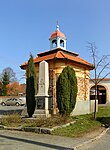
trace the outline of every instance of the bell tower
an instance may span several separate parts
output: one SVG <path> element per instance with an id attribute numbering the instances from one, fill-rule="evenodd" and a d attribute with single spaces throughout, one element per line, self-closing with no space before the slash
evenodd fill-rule
<path id="1" fill-rule="evenodd" d="M 56 31 L 52 33 L 49 39 L 50 41 L 50 50 L 58 48 L 61 48 L 66 50 L 66 36 L 59 30 L 59 26 L 57 23 L 56 30 Z"/>

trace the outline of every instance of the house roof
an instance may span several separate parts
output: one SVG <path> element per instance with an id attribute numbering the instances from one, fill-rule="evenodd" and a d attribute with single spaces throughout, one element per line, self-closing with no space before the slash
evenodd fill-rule
<path id="1" fill-rule="evenodd" d="M 68 60 L 78 64 L 85 65 L 83 66 L 88 67 L 89 70 L 92 70 L 94 67 L 92 64 L 79 57 L 80 56 L 76 53 L 71 52 L 60 48 L 58 48 L 56 49 L 40 53 L 38 55 L 35 59 L 34 57 L 34 62 L 35 64 L 40 62 L 44 60 L 47 61 L 51 60 L 56 59 Z M 22 68 L 20 69 L 25 69 L 28 63 L 29 62 L 26 62 L 20 66 Z"/>
<path id="2" fill-rule="evenodd" d="M 110 78 L 106 78 L 102 79 L 104 78 L 100 78 L 97 80 L 106 81 L 110 81 Z M 93 79 L 90 79 L 90 81 L 95 81 L 94 77 Z"/>

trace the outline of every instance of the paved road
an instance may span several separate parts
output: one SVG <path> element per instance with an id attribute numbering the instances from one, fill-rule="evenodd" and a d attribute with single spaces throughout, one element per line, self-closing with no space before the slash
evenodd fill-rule
<path id="1" fill-rule="evenodd" d="M 81 142 L 81 143 L 86 139 L 82 138 L 76 138 L 62 137 L 50 135 L 43 134 L 39 134 L 26 132 L 14 131 L 4 130 L 0 130 L 0 150 L 73 150 L 73 147 Z"/>
<path id="2" fill-rule="evenodd" d="M 19 112 L 23 110 L 24 108 L 24 106 L 4 106 L 0 105 L 0 115 L 7 114 L 8 113 Z"/>
<path id="3" fill-rule="evenodd" d="M 106 132 L 107 133 L 100 138 L 100 139 L 88 144 L 85 146 L 84 146 L 77 150 L 110 150 L 110 129 Z"/>

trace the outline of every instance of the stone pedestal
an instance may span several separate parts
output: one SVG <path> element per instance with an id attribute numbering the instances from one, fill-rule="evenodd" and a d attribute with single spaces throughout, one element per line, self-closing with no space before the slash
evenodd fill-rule
<path id="1" fill-rule="evenodd" d="M 44 96 L 36 96 L 36 108 L 33 116 L 36 117 L 47 117 L 47 118 L 51 116 L 49 113 L 48 106 L 48 97 Z"/>
<path id="2" fill-rule="evenodd" d="M 42 112 L 44 114 L 41 114 L 46 116 L 44 117 L 48 117 L 50 116 L 49 113 L 48 102 L 49 94 L 48 96 L 49 84 L 49 76 L 48 63 L 46 61 L 42 61 L 40 64 L 39 69 L 39 79 L 38 90 L 38 94 L 34 97 L 36 97 L 36 109 L 34 115 L 34 116 L 38 116 L 38 112 Z"/>

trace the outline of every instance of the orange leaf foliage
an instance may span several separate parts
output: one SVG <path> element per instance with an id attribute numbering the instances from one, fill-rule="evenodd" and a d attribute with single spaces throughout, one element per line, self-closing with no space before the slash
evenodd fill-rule
<path id="1" fill-rule="evenodd" d="M 13 96 L 17 96 L 22 93 L 23 95 L 25 93 L 26 85 L 24 84 L 19 84 L 18 82 L 14 82 L 7 85 L 7 95 Z"/>

